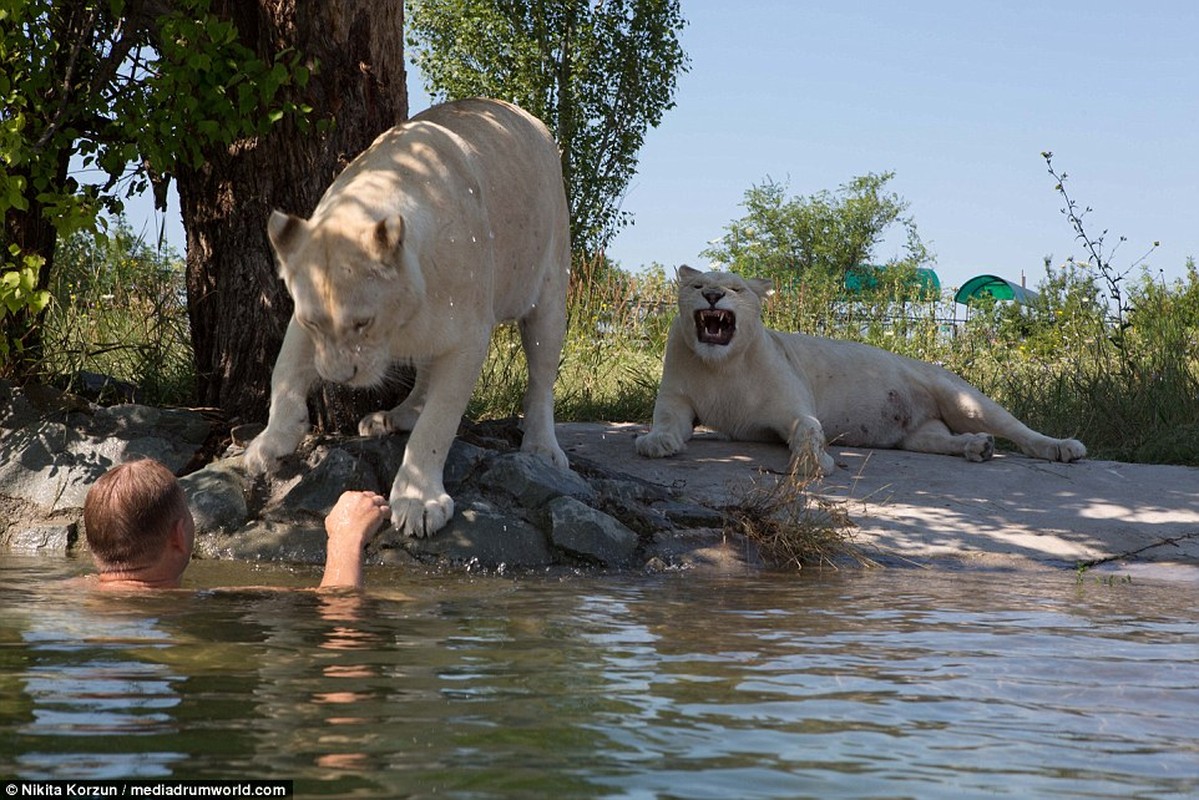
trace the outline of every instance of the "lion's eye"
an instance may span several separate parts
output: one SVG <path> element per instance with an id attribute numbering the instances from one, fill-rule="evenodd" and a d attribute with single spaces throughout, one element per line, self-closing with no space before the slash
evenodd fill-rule
<path id="1" fill-rule="evenodd" d="M 373 318 L 369 318 L 367 319 L 361 319 L 353 321 L 352 328 L 355 333 L 361 335 L 366 333 L 373 324 Z"/>

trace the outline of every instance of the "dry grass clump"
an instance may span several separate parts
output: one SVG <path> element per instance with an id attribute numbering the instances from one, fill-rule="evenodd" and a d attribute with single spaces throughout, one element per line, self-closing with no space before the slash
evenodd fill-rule
<path id="1" fill-rule="evenodd" d="M 757 545 L 764 559 L 774 567 L 801 569 L 806 566 L 827 566 L 835 568 L 848 561 L 863 566 L 875 565 L 874 561 L 863 554 L 853 540 L 853 530 L 856 526 L 849 517 L 845 503 L 822 498 L 807 489 L 811 481 L 793 471 L 784 476 L 765 476 L 751 488 L 740 502 L 726 510 L 725 533 L 743 535 Z"/>

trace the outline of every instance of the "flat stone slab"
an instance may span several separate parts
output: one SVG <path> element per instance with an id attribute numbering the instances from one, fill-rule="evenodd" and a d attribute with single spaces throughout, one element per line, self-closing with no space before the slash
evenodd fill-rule
<path id="1" fill-rule="evenodd" d="M 842 503 L 856 526 L 855 541 L 869 555 L 926 564 L 953 559 L 986 566 L 1112 564 L 1156 574 L 1169 565 L 1169 577 L 1199 580 L 1199 468 L 1086 460 L 1071 464 L 1051 463 L 1012 453 L 999 453 L 989 462 L 971 463 L 956 457 L 888 450 L 832 448 L 839 470 L 810 486 L 815 494 Z M 632 440 L 647 427 L 635 424 L 571 423 L 558 425 L 558 440 L 568 454 L 604 464 L 608 468 L 674 489 L 684 497 L 711 505 L 726 505 L 786 475 L 789 451 L 781 444 L 734 442 L 700 431 L 683 452 L 667 459 L 645 459 L 636 454 Z"/>

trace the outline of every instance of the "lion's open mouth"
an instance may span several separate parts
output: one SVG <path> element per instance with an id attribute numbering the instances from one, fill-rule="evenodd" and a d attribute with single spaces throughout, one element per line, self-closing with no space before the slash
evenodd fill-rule
<path id="1" fill-rule="evenodd" d="M 735 330 L 735 316 L 733 312 L 722 309 L 700 309 L 695 312 L 695 318 L 698 340 L 702 343 L 717 345 L 729 345 Z"/>

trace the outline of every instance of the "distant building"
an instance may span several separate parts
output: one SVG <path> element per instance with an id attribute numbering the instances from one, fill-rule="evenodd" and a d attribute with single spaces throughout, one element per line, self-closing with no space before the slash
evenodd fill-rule
<path id="1" fill-rule="evenodd" d="M 876 290 L 879 285 L 879 276 L 894 268 L 875 265 L 859 265 L 846 271 L 844 281 L 845 288 L 851 294 Z M 908 279 L 908 288 L 913 290 L 910 296 L 922 300 L 936 300 L 940 298 L 941 292 L 940 280 L 932 268 L 916 268 Z"/>
<path id="2" fill-rule="evenodd" d="M 969 306 L 975 303 L 982 298 L 989 297 L 998 300 L 1011 300 L 1022 305 L 1031 305 L 1037 301 L 1039 295 L 1021 285 L 992 274 L 984 274 L 972 278 L 965 282 L 957 292 L 954 299 L 958 303 Z"/>

